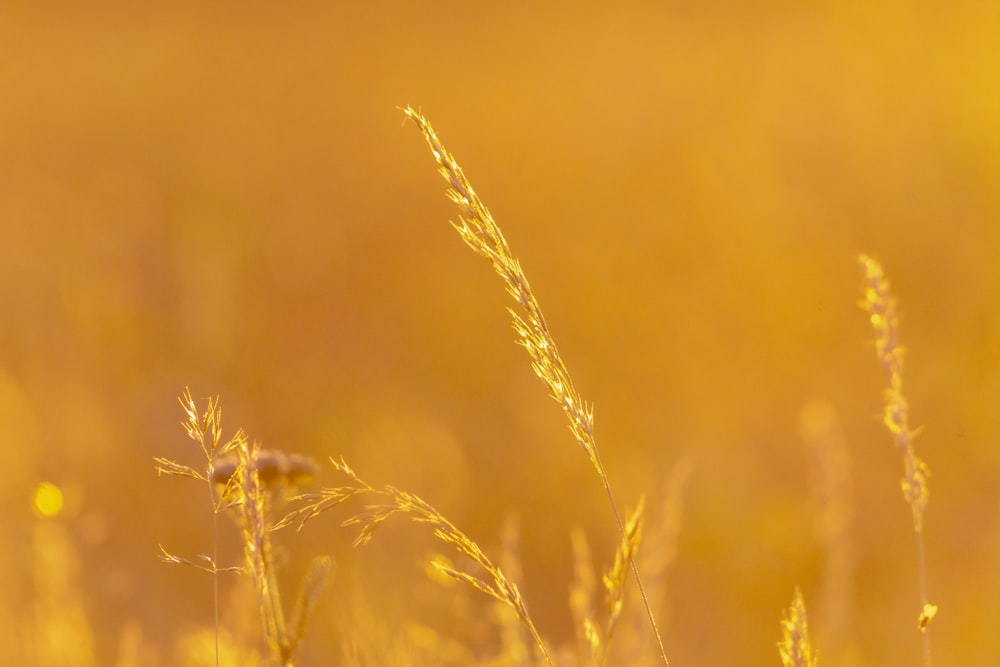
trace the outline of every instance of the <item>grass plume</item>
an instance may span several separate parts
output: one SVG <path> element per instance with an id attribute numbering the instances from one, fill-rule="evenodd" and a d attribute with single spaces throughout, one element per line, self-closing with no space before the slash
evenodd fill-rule
<path id="1" fill-rule="evenodd" d="M 796 588 L 792 602 L 781 621 L 782 639 L 778 644 L 779 652 L 784 667 L 816 667 L 817 663 L 816 656 L 810 644 L 806 608 L 800 591 Z"/>
<path id="2" fill-rule="evenodd" d="M 908 406 L 902 391 L 902 373 L 905 350 L 899 341 L 897 304 L 880 264 L 870 256 L 862 255 L 858 259 L 863 269 L 865 282 L 864 297 L 860 304 L 869 316 L 875 335 L 876 353 L 890 381 L 885 393 L 883 420 L 903 458 L 904 474 L 901 484 L 903 495 L 911 509 L 916 539 L 921 610 L 917 624 L 922 636 L 925 667 L 931 667 L 930 635 L 928 625 L 937 613 L 937 607 L 929 602 L 928 596 L 923 529 L 923 515 L 928 499 L 927 479 L 929 471 L 926 465 L 914 452 L 913 443 L 915 432 L 909 425 Z"/>
<path id="3" fill-rule="evenodd" d="M 222 413 L 218 397 L 208 399 L 206 408 L 200 414 L 189 388 L 185 389 L 179 401 L 185 415 L 182 425 L 188 437 L 198 444 L 204 457 L 204 467 L 201 471 L 160 456 L 154 459 L 158 474 L 192 478 L 206 484 L 212 508 L 213 526 L 213 543 L 211 555 L 199 555 L 198 562 L 175 556 L 160 545 L 160 557 L 164 562 L 189 565 L 203 569 L 212 574 L 213 588 L 213 605 L 215 620 L 215 653 L 216 665 L 220 662 L 219 647 L 219 587 L 218 574 L 222 571 L 239 571 L 239 568 L 221 568 L 217 565 L 218 555 L 218 516 L 225 508 L 223 500 L 225 493 L 219 494 L 214 478 L 215 458 L 225 456 L 236 448 L 236 439 L 241 433 L 227 442 L 222 443 Z"/>
<path id="4" fill-rule="evenodd" d="M 548 389 L 551 397 L 561 406 L 575 440 L 583 448 L 603 485 L 610 503 L 622 538 L 626 538 L 627 527 L 624 523 L 598 450 L 594 434 L 593 406 L 585 402 L 575 387 L 566 366 L 547 325 L 543 312 L 520 264 L 513 254 L 499 226 L 475 191 L 455 158 L 448 152 L 425 117 L 411 107 L 403 109 L 405 115 L 416 123 L 428 144 L 442 176 L 449 185 L 448 196 L 459 208 L 459 223 L 452 223 L 461 237 L 472 250 L 489 261 L 502 280 L 508 293 L 516 303 L 516 308 L 508 308 L 520 344 L 527 351 L 534 371 Z M 629 565 L 633 573 L 664 664 L 669 665 L 661 635 L 634 559 L 629 558 Z"/>

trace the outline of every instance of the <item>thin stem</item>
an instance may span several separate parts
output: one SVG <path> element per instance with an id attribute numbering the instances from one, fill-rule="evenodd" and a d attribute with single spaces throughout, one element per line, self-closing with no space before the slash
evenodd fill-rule
<path id="1" fill-rule="evenodd" d="M 213 519 L 213 551 L 212 555 L 213 561 L 212 575 L 213 585 L 213 599 L 215 630 L 215 661 L 216 667 L 220 666 L 220 622 L 219 599 L 219 580 L 217 564 L 218 560 L 218 509 L 214 485 L 211 473 L 208 476 L 208 485 L 213 511 L 212 515 Z"/>
<path id="2" fill-rule="evenodd" d="M 650 604 L 633 554 L 630 558 L 630 564 L 648 619 L 653 630 L 661 657 L 665 666 L 670 666 L 667 658 L 663 641 Z M 594 450 L 595 458 L 603 485 L 607 495 L 622 538 L 626 535 L 624 524 L 613 493 L 610 486 L 609 480 L 595 445 Z"/>
<path id="3" fill-rule="evenodd" d="M 918 573 L 922 607 L 925 611 L 929 605 L 927 589 L 926 562 L 923 534 L 922 529 L 915 532 L 918 557 Z M 931 667 L 931 651 L 930 634 L 926 628 L 922 628 L 922 632 L 924 660 L 924 667 Z"/>
<path id="4" fill-rule="evenodd" d="M 883 420 L 903 458 L 904 466 L 904 477 L 901 485 L 904 497 L 911 509 L 917 543 L 918 573 L 922 609 L 918 621 L 924 652 L 924 667 L 931 667 L 929 624 L 939 609 L 928 601 L 925 554 L 923 535 L 923 513 L 928 500 L 927 477 L 929 473 L 926 464 L 915 454 L 912 443 L 914 432 L 909 425 L 908 406 L 902 391 L 902 371 L 905 350 L 899 342 L 898 317 L 895 298 L 890 291 L 890 285 L 879 263 L 867 255 L 860 255 L 859 259 L 865 275 L 866 285 L 861 306 L 869 315 L 876 337 L 875 343 L 877 355 L 889 379 L 889 385 L 886 390 Z"/>
<path id="5" fill-rule="evenodd" d="M 545 646 L 544 642 L 533 623 L 530 619 L 528 619 L 527 626 L 536 644 L 547 664 L 554 667 L 555 663 L 549 654 Z"/>
<path id="6" fill-rule="evenodd" d="M 573 384 L 570 375 L 550 333 L 540 306 L 517 259 L 513 255 L 501 230 L 454 158 L 444 147 L 426 118 L 409 106 L 403 113 L 415 121 L 431 149 L 440 173 L 449 186 L 448 196 L 460 209 L 460 223 L 452 223 L 468 247 L 491 263 L 520 309 L 509 308 L 520 345 L 525 348 L 531 360 L 533 370 L 562 408 L 574 437 L 584 450 L 601 479 L 609 498 L 622 538 L 626 539 L 625 526 L 612 493 L 607 475 L 600 461 L 593 433 L 593 408 L 585 403 Z M 652 627 L 656 636 L 664 666 L 668 664 L 664 646 L 634 560 L 629 558 Z"/>

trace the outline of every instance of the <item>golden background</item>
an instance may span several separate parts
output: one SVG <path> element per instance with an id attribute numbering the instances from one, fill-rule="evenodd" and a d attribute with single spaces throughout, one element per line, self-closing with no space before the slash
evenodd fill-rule
<path id="1" fill-rule="evenodd" d="M 776 665 L 781 611 L 802 587 L 822 665 L 918 664 L 917 579 L 911 515 L 898 489 L 903 466 L 880 419 L 884 378 L 862 310 L 859 251 L 879 257 L 899 300 L 912 424 L 924 426 L 915 448 L 932 470 L 926 527 L 934 655 L 943 664 L 986 664 L 1000 656 L 1000 502 L 1000 310 L 1000 85 L 1000 13 L 995 4 L 638 2 L 595 8 L 579 3 L 162 3 L 3 3 L 0 7 L 0 393 L 1 650 L 6 664 L 42 664 L 33 646 L 64 610 L 90 664 L 112 665 L 128 652 L 145 665 L 184 663 L 184 643 L 214 623 L 210 576 L 157 561 L 158 544 L 187 557 L 212 551 L 212 518 L 205 489 L 190 481 L 156 477 L 154 455 L 198 466 L 201 453 L 183 434 L 178 394 L 221 395 L 228 433 L 240 425 L 266 447 L 347 460 L 367 481 L 391 483 L 422 496 L 494 554 L 505 514 L 519 514 L 525 597 L 542 634 L 554 645 L 572 641 L 570 526 L 587 530 L 598 568 L 609 565 L 617 533 L 600 483 L 514 341 L 501 282 L 446 223 L 457 216 L 423 140 L 397 107 L 410 103 L 426 114 L 496 217 L 532 283 L 579 390 L 594 404 L 601 455 L 622 504 L 648 493 L 647 521 L 656 523 L 662 486 L 678 460 L 693 465 L 661 619 L 671 665 Z M 340 664 L 344 643 L 390 647 L 400 628 L 419 622 L 487 654 L 497 637 L 483 596 L 429 583 L 422 562 L 437 546 L 421 526 L 389 521 L 363 550 L 352 549 L 351 507 L 319 518 L 299 534 L 280 535 L 289 592 L 312 554 L 330 553 L 340 565 L 306 636 L 302 665 Z M 830 410 L 850 454 L 852 580 L 841 592 L 850 622 L 833 643 L 821 617 L 824 550 L 818 531 L 820 475 L 800 423 Z M 255 611 L 239 621 L 238 578 L 221 578 L 223 625 L 254 637 Z M 66 508 L 52 520 L 32 513 L 32 495 L 42 480 L 62 488 Z M 239 562 L 238 536 L 223 518 L 219 536 L 222 561 Z M 327 464 L 317 482 L 341 483 Z"/>

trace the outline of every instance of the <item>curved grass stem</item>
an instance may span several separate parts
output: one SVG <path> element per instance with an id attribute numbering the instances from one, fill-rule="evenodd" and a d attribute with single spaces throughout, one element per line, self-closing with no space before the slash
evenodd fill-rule
<path id="1" fill-rule="evenodd" d="M 448 196 L 459 207 L 459 223 L 451 223 L 465 242 L 474 252 L 487 259 L 504 282 L 506 290 L 517 304 L 509 309 L 519 343 L 528 352 L 533 370 L 548 389 L 551 396 L 562 408 L 574 437 L 588 456 L 608 495 L 621 535 L 625 539 L 625 528 L 606 473 L 599 457 L 593 433 L 593 411 L 577 391 L 547 325 L 540 306 L 517 259 L 513 255 L 501 230 L 454 158 L 443 145 L 425 117 L 411 107 L 406 107 L 402 112 L 417 124 L 429 146 L 442 176 L 449 185 Z M 659 631 L 634 560 L 629 558 L 656 639 L 664 665 L 669 664 Z"/>

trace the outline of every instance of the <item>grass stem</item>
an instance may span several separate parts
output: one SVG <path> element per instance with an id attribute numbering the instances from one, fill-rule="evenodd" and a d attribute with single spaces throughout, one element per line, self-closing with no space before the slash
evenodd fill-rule
<path id="1" fill-rule="evenodd" d="M 549 390 L 550 396 L 560 404 L 576 441 L 584 449 L 601 480 L 609 499 L 621 536 L 625 540 L 625 526 L 615 500 L 608 477 L 599 456 L 593 430 L 593 410 L 578 393 L 546 323 L 543 313 L 519 262 L 513 255 L 501 230 L 454 158 L 443 145 L 425 117 L 410 106 L 402 111 L 417 124 L 429 146 L 442 176 L 449 185 L 448 197 L 458 206 L 460 212 L 459 223 L 452 223 L 462 238 L 473 251 L 489 260 L 504 283 L 507 291 L 517 304 L 518 308 L 509 308 L 518 337 L 518 343 L 528 352 L 533 370 Z M 668 665 L 665 648 L 634 559 L 629 559 L 664 665 Z"/>
<path id="2" fill-rule="evenodd" d="M 902 372 L 905 350 L 899 342 L 897 304 L 880 264 L 865 254 L 858 258 L 864 272 L 865 282 L 864 298 L 859 304 L 868 314 L 876 336 L 875 342 L 877 355 L 889 379 L 889 385 L 885 391 L 885 398 L 883 422 L 891 434 L 904 462 L 904 476 L 901 483 L 904 498 L 910 506 L 915 530 L 921 610 L 918 620 L 918 628 L 922 635 L 924 667 L 931 667 L 930 637 L 928 625 L 937 613 L 937 606 L 930 603 L 927 591 L 926 563 L 923 533 L 923 515 L 928 499 L 927 479 L 929 471 L 925 463 L 916 456 L 913 447 L 914 430 L 910 429 L 908 407 L 902 391 Z"/>

